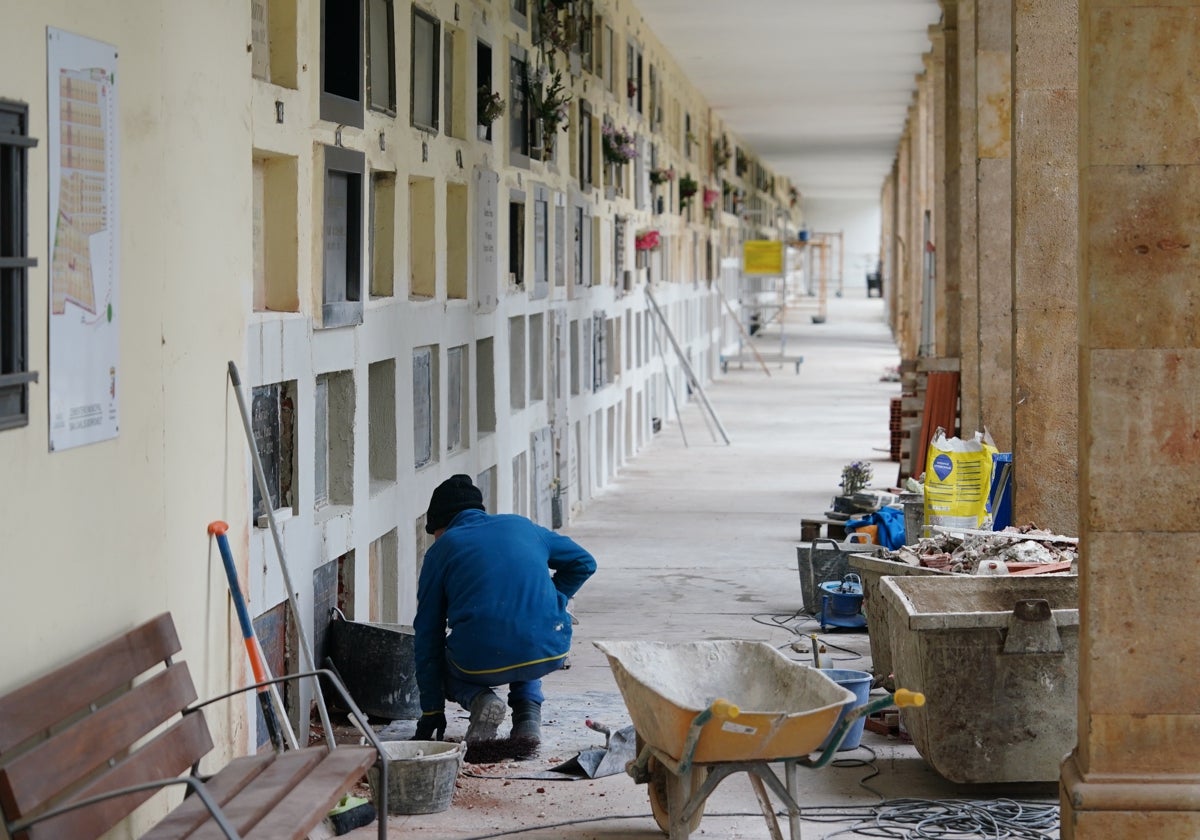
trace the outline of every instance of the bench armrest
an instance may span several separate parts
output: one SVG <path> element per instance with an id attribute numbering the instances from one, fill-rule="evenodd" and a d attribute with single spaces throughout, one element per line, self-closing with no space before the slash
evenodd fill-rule
<path id="1" fill-rule="evenodd" d="M 178 784 L 186 785 L 196 793 L 228 840 L 241 840 L 240 836 L 228 821 L 223 811 L 210 794 L 202 780 L 194 776 L 180 776 L 169 779 L 145 782 L 116 789 L 49 810 L 32 818 L 19 820 L 6 826 L 9 834 L 13 836 L 36 824 L 68 812 L 121 796 L 142 791 L 159 789 Z"/>
<path id="2" fill-rule="evenodd" d="M 338 675 L 330 669 L 318 669 L 310 671 L 298 672 L 247 685 L 221 694 L 190 706 L 184 713 L 197 711 L 213 703 L 250 691 L 274 684 L 305 678 L 323 676 L 327 678 L 346 704 L 356 726 L 379 754 L 381 763 L 386 763 L 382 742 L 378 738 L 368 723 L 366 717 L 359 709 Z M 327 732 L 326 737 L 332 749 L 335 745 L 332 732 Z"/>

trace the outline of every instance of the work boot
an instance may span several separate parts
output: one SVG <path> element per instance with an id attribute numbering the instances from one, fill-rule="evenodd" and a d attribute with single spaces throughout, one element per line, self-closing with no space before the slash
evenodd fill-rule
<path id="1" fill-rule="evenodd" d="M 498 727 L 505 717 L 506 709 L 504 702 L 490 689 L 486 689 L 476 696 L 471 704 L 469 724 L 465 739 L 467 743 L 495 740 L 497 736 Z"/>
<path id="2" fill-rule="evenodd" d="M 531 700 L 519 700 L 512 703 L 513 713 L 513 723 L 511 735 L 513 739 L 521 739 L 536 743 L 540 743 L 541 729 L 541 704 Z"/>

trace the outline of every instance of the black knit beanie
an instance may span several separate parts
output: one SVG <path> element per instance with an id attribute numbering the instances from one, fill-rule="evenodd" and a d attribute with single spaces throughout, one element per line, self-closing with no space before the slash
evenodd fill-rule
<path id="1" fill-rule="evenodd" d="M 425 533 L 431 534 L 447 526 L 458 512 L 469 509 L 485 510 L 481 492 L 472 482 L 470 476 L 463 474 L 457 474 L 441 483 L 433 492 L 426 517 Z"/>

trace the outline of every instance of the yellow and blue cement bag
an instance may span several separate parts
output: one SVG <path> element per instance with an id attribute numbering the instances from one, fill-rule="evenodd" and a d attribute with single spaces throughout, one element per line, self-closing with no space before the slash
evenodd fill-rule
<path id="1" fill-rule="evenodd" d="M 938 428 L 928 448 L 924 487 L 924 517 L 926 525 L 956 528 L 977 529 L 984 523 L 993 465 L 993 455 L 998 449 L 984 438 L 983 433 L 977 433 L 973 439 L 947 438 L 943 429 Z"/>

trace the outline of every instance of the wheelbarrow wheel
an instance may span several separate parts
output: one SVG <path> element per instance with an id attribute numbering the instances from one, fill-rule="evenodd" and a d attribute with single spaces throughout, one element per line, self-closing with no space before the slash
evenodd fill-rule
<path id="1" fill-rule="evenodd" d="M 672 774 L 652 755 L 647 762 L 648 783 L 647 787 L 651 810 L 657 824 L 664 834 L 670 835 L 670 817 L 668 787 L 672 780 Z M 685 792 L 685 799 L 689 799 L 702 786 L 708 775 L 708 768 L 702 765 L 698 766 L 694 765 L 692 770 L 690 790 Z M 701 804 L 686 825 L 689 833 L 697 831 L 701 822 L 705 803 Z M 640 755 L 646 743 L 638 732 L 636 738 L 636 754 Z"/>

